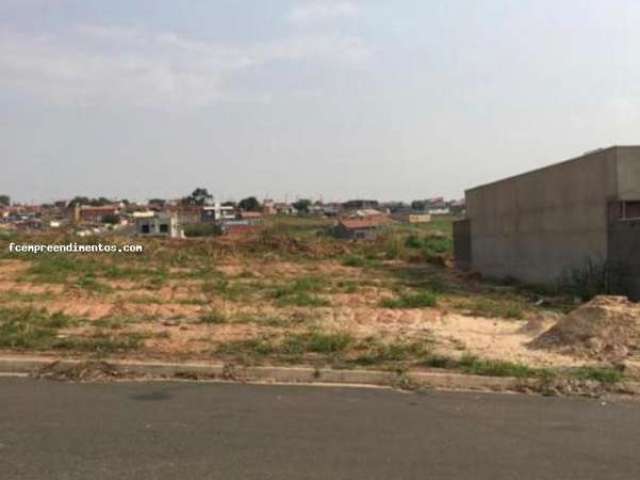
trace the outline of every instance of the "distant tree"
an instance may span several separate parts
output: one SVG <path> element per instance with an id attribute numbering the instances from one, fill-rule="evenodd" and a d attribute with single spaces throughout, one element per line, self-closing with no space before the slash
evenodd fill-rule
<path id="1" fill-rule="evenodd" d="M 88 205 L 90 204 L 90 200 L 88 197 L 84 196 L 76 196 L 69 202 L 68 206 L 70 207 L 84 205 Z"/>
<path id="2" fill-rule="evenodd" d="M 109 214 L 102 217 L 102 222 L 106 224 L 109 224 L 114 225 L 118 223 L 119 223 L 119 217 L 116 215 Z"/>
<path id="3" fill-rule="evenodd" d="M 226 201 L 221 204 L 223 206 L 230 206 L 235 208 L 237 205 L 237 203 L 233 201 Z"/>
<path id="4" fill-rule="evenodd" d="M 242 199 L 238 204 L 238 207 L 245 211 L 260 211 L 261 207 L 260 202 L 253 196 Z"/>
<path id="5" fill-rule="evenodd" d="M 9 206 L 11 202 L 10 201 L 10 196 L 8 195 L 0 195 L 0 205 L 5 206 Z"/>
<path id="6" fill-rule="evenodd" d="M 95 206 L 102 206 L 109 205 L 113 203 L 113 201 L 105 197 L 98 197 L 100 198 L 90 200 L 90 205 Z"/>
<path id="7" fill-rule="evenodd" d="M 311 200 L 307 199 L 300 199 L 295 202 L 291 205 L 299 212 L 301 212 L 305 213 L 309 211 L 309 207 L 310 207 L 312 203 Z"/>
<path id="8" fill-rule="evenodd" d="M 184 205 L 196 205 L 201 206 L 210 203 L 213 198 L 206 188 L 197 187 L 189 196 L 183 198 L 180 202 Z"/>
<path id="9" fill-rule="evenodd" d="M 424 210 L 427 204 L 428 203 L 424 200 L 415 200 L 411 202 L 411 208 L 414 210 Z"/>
<path id="10" fill-rule="evenodd" d="M 68 206 L 85 205 L 96 206 L 100 206 L 109 205 L 113 203 L 113 201 L 105 197 L 94 198 L 90 198 L 85 196 L 76 196 L 69 202 Z"/>
<path id="11" fill-rule="evenodd" d="M 151 199 L 147 202 L 151 205 L 156 205 L 162 207 L 166 204 L 166 200 L 161 198 L 154 198 L 152 199 Z"/>
<path id="12" fill-rule="evenodd" d="M 211 224 L 191 224 L 184 226 L 184 233 L 186 237 L 201 237 L 221 235 L 223 231 L 219 225 Z"/>

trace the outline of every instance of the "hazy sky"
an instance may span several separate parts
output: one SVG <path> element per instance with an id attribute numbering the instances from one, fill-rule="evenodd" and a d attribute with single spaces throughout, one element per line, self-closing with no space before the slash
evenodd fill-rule
<path id="1" fill-rule="evenodd" d="M 300 1 L 278 0 L 75 0 L 0 0 L 0 191 L 19 201 L 47 201 L 77 194 L 119 196 L 136 199 L 187 194 L 197 186 L 206 187 L 221 200 L 254 194 L 292 200 L 299 196 L 339 200 L 355 197 L 408 200 L 439 195 L 461 197 L 465 188 L 581 154 L 597 147 L 640 143 L 640 1 L 516 0 L 372 0 Z"/>

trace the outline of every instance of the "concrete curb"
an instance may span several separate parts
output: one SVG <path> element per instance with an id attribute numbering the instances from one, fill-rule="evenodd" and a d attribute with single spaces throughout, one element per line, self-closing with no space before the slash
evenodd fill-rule
<path id="1" fill-rule="evenodd" d="M 536 381 L 509 377 L 480 376 L 446 371 L 416 371 L 398 372 L 375 370 L 356 370 L 304 367 L 258 366 L 242 366 L 218 363 L 173 363 L 111 359 L 96 359 L 61 358 L 50 356 L 0 356 L 0 376 L 28 376 L 35 375 L 53 366 L 62 371 L 91 362 L 104 362 L 120 374 L 115 380 L 180 380 L 203 381 L 224 381 L 250 383 L 295 384 L 389 387 L 412 390 L 421 388 L 447 390 L 509 392 L 535 392 Z M 626 382 L 619 385 L 617 390 L 628 395 L 640 395 L 640 382 Z"/>
<path id="2" fill-rule="evenodd" d="M 514 378 L 478 376 L 447 372 L 396 372 L 376 370 L 355 370 L 303 367 L 251 366 L 241 366 L 226 364 L 144 362 L 111 359 L 100 359 L 122 373 L 124 379 L 138 379 L 231 381 L 253 383 L 313 384 L 391 387 L 410 389 L 415 388 L 432 388 L 446 390 L 515 391 L 522 382 Z M 54 365 L 61 369 L 70 368 L 86 363 L 87 359 L 63 359 L 46 356 L 2 356 L 0 360 L 0 374 L 14 376 L 19 375 L 26 376 L 36 374 L 45 368 Z"/>

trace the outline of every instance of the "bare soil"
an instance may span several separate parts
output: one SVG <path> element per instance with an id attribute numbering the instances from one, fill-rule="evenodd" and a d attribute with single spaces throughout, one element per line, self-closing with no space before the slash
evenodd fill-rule
<path id="1" fill-rule="evenodd" d="M 24 276 L 30 262 L 19 260 L 0 260 L 0 293 L 9 292 L 4 306 L 42 308 L 51 313 L 62 312 L 82 321 L 61 330 L 60 335 L 88 337 L 97 332 L 104 332 L 106 320 L 123 324 L 113 328 L 112 335 L 144 334 L 144 340 L 137 354 L 170 359 L 212 357 L 218 346 L 228 342 L 282 335 L 314 329 L 329 332 L 347 332 L 358 340 L 373 338 L 386 342 L 429 342 L 435 353 L 455 358 L 468 354 L 487 359 L 520 363 L 535 367 L 569 367 L 594 364 L 604 360 L 630 358 L 637 350 L 640 337 L 639 307 L 621 299 L 595 299 L 564 318 L 557 313 L 537 309 L 518 319 L 482 317 L 464 314 L 451 308 L 446 299 L 432 308 L 382 308 L 381 299 L 397 297 L 409 288 L 398 282 L 396 271 L 405 266 L 399 262 L 390 262 L 390 269 L 382 271 L 346 266 L 331 258 L 296 261 L 274 258 L 251 262 L 238 255 L 228 255 L 215 264 L 215 271 L 235 288 L 259 281 L 261 286 L 230 296 L 224 290 L 205 292 L 202 285 L 210 279 L 188 277 L 192 270 L 187 267 L 171 269 L 169 279 L 159 287 L 151 288 L 142 280 L 99 278 L 110 289 L 105 292 L 87 290 L 66 284 L 39 283 Z M 327 306 L 279 305 L 273 294 L 274 289 L 309 276 L 322 278 L 326 284 L 309 293 L 329 301 Z M 18 298 L 11 300 L 11 292 L 54 295 L 25 301 Z M 422 280 L 438 267 L 414 266 L 410 267 Z M 473 296 L 481 289 L 473 278 L 468 287 Z M 220 322 L 202 321 L 208 315 L 219 315 Z M 288 249 L 304 248 L 296 242 L 284 245 Z M 341 282 L 348 282 L 354 291 L 336 285 Z"/>
<path id="2" fill-rule="evenodd" d="M 530 348 L 545 351 L 559 352 L 568 355 L 611 361 L 618 361 L 636 357 L 640 351 L 640 305 L 630 302 L 626 297 L 608 296 L 599 296 L 576 309 L 560 320 L 552 327 L 530 343 Z"/>

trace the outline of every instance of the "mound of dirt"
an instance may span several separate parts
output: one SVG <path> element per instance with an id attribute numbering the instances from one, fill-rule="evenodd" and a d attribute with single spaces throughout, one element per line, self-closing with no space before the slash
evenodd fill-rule
<path id="1" fill-rule="evenodd" d="M 561 319 L 551 328 L 529 343 L 529 348 L 553 350 L 561 353 L 613 361 L 617 361 L 637 353 L 640 349 L 640 305 L 629 301 L 626 297 L 616 296 L 597 296 L 589 302 L 579 307 Z"/>
<path id="2" fill-rule="evenodd" d="M 537 336 L 548 330 L 552 327 L 562 318 L 562 314 L 551 311 L 543 311 L 527 318 L 527 323 L 518 329 L 518 333 L 533 336 Z"/>

